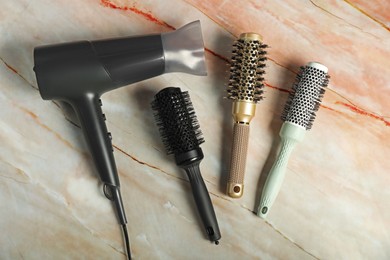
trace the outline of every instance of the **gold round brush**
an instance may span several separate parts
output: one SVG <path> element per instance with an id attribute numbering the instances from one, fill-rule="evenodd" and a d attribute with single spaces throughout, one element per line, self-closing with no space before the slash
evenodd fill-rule
<path id="1" fill-rule="evenodd" d="M 249 136 L 249 124 L 255 114 L 257 101 L 261 101 L 264 87 L 263 83 L 264 79 L 263 77 L 266 58 L 266 51 L 267 45 L 262 43 L 262 38 L 259 34 L 253 33 L 243 33 L 233 45 L 232 60 L 229 83 L 227 91 L 227 98 L 234 100 L 232 112 L 234 120 L 233 141 L 232 146 L 230 170 L 227 187 L 227 194 L 231 197 L 238 198 L 243 195 L 246 160 Z"/>

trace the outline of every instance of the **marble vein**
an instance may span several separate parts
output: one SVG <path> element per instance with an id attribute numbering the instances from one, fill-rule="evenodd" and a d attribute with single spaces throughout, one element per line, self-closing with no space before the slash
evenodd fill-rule
<path id="1" fill-rule="evenodd" d="M 318 260 L 321 259 L 308 251 L 303 247 L 285 235 L 273 225 L 270 222 L 266 221 L 264 222 L 268 225 L 280 235 L 285 239 L 290 242 L 313 258 Z"/>
<path id="2" fill-rule="evenodd" d="M 347 24 L 361 31 L 362 32 L 372 36 L 376 38 L 377 39 L 382 39 L 376 35 L 372 34 L 372 33 L 364 31 L 363 29 L 347 21 L 343 18 L 331 12 L 317 3 L 313 0 L 309 0 L 313 5 L 326 13 L 327 13 L 332 16 L 340 20 L 341 20 Z"/>
<path id="3" fill-rule="evenodd" d="M 146 12 L 135 7 L 125 6 L 121 6 L 117 5 L 112 2 L 108 0 L 101 0 L 101 4 L 104 6 L 111 8 L 120 10 L 125 11 L 130 11 L 142 16 L 146 19 L 153 22 L 157 24 L 168 28 L 172 30 L 175 30 L 176 28 L 165 22 L 155 17 L 155 16 L 148 12 Z"/>
<path id="4" fill-rule="evenodd" d="M 10 65 L 1 57 L 0 58 L 0 59 L 9 70 L 16 74 L 33 88 L 37 90 L 39 89 L 36 87 L 31 83 L 22 75 L 14 68 Z"/>
<path id="5" fill-rule="evenodd" d="M 206 12 L 197 6 L 192 3 L 192 2 L 185 0 L 183 1 L 187 3 L 187 4 L 191 6 L 200 12 L 211 20 L 216 24 L 218 25 L 229 33 L 232 37 L 236 38 L 236 35 L 234 34 L 230 31 L 225 28 L 224 27 L 222 23 L 221 23 L 216 19 L 212 16 L 211 16 Z M 218 5 L 219 8 L 223 7 L 229 0 L 225 0 L 225 1 Z"/>
<path id="6" fill-rule="evenodd" d="M 126 152 L 122 149 L 117 146 L 118 145 L 113 145 L 113 147 L 131 159 L 139 164 L 146 166 L 150 168 L 158 171 L 178 180 L 183 181 L 189 183 L 189 181 L 185 178 L 179 177 L 173 174 L 167 172 L 156 166 L 150 164 L 144 161 L 142 161 L 134 156 Z M 204 179 L 205 182 L 211 185 L 215 186 L 217 185 L 211 182 L 206 179 Z"/>
<path id="7" fill-rule="evenodd" d="M 113 147 L 126 156 L 132 160 L 138 163 L 138 164 L 143 165 L 152 169 L 156 170 L 165 174 L 168 175 L 168 176 L 181 181 L 185 181 L 189 182 L 186 179 L 176 176 L 167 172 L 156 166 L 152 165 L 140 160 L 133 156 L 128 153 L 116 145 L 114 143 Z"/>
<path id="8" fill-rule="evenodd" d="M 13 104 L 19 109 L 24 112 L 28 115 L 40 126 L 44 129 L 50 132 L 55 135 L 57 139 L 58 139 L 67 146 L 79 152 L 82 152 L 79 150 L 75 147 L 68 141 L 64 138 L 58 133 L 52 129 L 47 125 L 41 122 L 41 121 L 37 115 L 31 111 L 15 103 Z"/>
<path id="9" fill-rule="evenodd" d="M 375 18 L 367 12 L 361 8 L 359 7 L 349 0 L 342 0 L 345 2 L 353 8 L 357 10 L 360 13 L 372 20 L 388 31 L 390 31 L 390 28 L 387 26 L 382 22 Z"/>
<path id="10" fill-rule="evenodd" d="M 1 178 L 5 178 L 16 182 L 22 184 L 30 184 L 30 182 L 26 182 L 20 181 L 16 179 L 9 176 L 1 175 L 0 176 Z"/>

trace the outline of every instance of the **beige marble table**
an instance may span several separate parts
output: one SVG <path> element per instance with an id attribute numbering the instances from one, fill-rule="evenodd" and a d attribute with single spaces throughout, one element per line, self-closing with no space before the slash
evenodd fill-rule
<path id="1" fill-rule="evenodd" d="M 157 1 L 103 0 L 0 0 L 0 259 L 125 259 L 121 234 L 109 201 L 104 197 L 75 116 L 67 106 L 41 99 L 34 74 L 32 53 L 35 46 L 69 41 L 98 39 L 170 31 L 194 20 L 201 20 L 205 42 L 208 77 L 199 77 L 178 73 L 167 74 L 107 93 L 102 98 L 108 126 L 113 137 L 114 153 L 120 176 L 134 258 L 139 259 L 390 259 L 390 104 L 390 5 L 388 1 L 319 0 L 257 1 L 221 1 L 179 0 Z M 155 125 L 149 103 L 156 91 L 168 86 L 175 86 L 189 91 L 206 141 L 202 146 L 205 156 L 201 169 L 213 201 L 223 237 L 219 246 L 212 245 L 204 236 L 185 174 L 175 166 L 173 158 L 166 155 Z M 231 101 L 223 99 L 232 42 L 241 32 L 259 32 L 270 47 L 267 64 L 265 99 L 258 104 L 256 116 L 252 124 L 244 196 L 240 199 L 231 199 L 225 195 L 232 132 Z M 259 191 L 270 168 L 279 141 L 280 115 L 298 68 L 309 61 L 318 61 L 329 67 L 331 81 L 313 127 L 293 153 L 281 191 L 267 219 L 260 219 L 254 213 Z"/>

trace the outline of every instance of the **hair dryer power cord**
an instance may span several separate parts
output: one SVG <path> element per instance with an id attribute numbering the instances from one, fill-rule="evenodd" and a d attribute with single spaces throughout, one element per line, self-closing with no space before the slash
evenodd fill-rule
<path id="1" fill-rule="evenodd" d="M 123 224 L 121 225 L 124 237 L 126 251 L 127 257 L 128 260 L 131 260 L 131 254 L 129 238 L 127 228 L 125 224 Z"/>
<path id="2" fill-rule="evenodd" d="M 103 189 L 103 191 L 106 197 L 114 203 L 115 209 L 117 213 L 121 227 L 122 227 L 123 237 L 125 244 L 125 249 L 127 256 L 127 260 L 131 260 L 131 253 L 130 246 L 129 237 L 126 224 L 127 222 L 123 205 L 121 194 L 119 188 L 119 187 L 104 184 Z"/>

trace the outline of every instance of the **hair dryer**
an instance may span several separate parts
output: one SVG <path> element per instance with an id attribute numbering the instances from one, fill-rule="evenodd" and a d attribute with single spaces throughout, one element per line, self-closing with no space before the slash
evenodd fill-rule
<path id="1" fill-rule="evenodd" d="M 114 202 L 119 221 L 124 229 L 127 222 L 120 192 L 120 184 L 114 159 L 111 141 L 111 134 L 107 132 L 104 114 L 102 113 L 100 96 L 105 92 L 166 73 L 173 72 L 182 72 L 197 75 L 206 75 L 203 40 L 199 21 L 194 21 L 175 31 L 167 33 L 92 41 L 84 41 L 37 47 L 34 50 L 34 68 L 40 93 L 44 100 L 60 100 L 69 103 L 75 111 L 79 119 L 89 149 L 101 180 L 104 184 L 104 193 L 106 197 Z"/>

